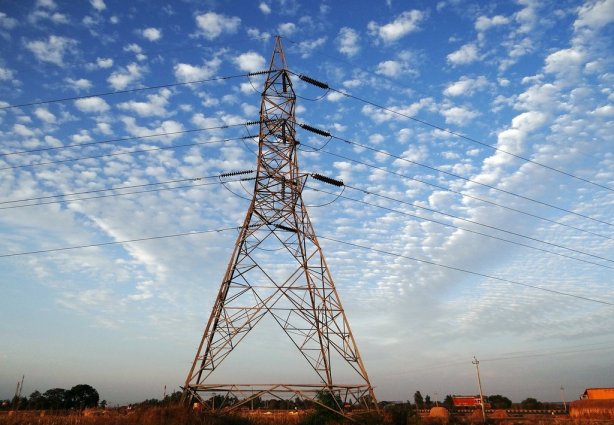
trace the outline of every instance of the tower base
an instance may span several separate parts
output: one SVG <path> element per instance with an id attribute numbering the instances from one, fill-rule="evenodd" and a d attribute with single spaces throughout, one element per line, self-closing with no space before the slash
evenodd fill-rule
<path id="1" fill-rule="evenodd" d="M 212 411 L 229 412 L 240 409 L 253 409 L 256 402 L 256 408 L 265 408 L 275 405 L 288 409 L 309 408 L 315 408 L 326 409 L 343 416 L 355 411 L 377 411 L 378 407 L 371 395 L 373 390 L 368 385 L 344 384 L 337 384 L 330 386 L 323 384 L 198 384 L 184 388 L 184 402 L 191 404 L 193 408 Z"/>

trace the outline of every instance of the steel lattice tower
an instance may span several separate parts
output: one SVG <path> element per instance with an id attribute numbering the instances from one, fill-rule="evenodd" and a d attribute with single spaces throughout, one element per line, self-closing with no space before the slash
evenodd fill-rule
<path id="1" fill-rule="evenodd" d="M 224 394 L 224 400 L 233 400 L 227 409 L 238 407 L 257 397 L 298 398 L 321 402 L 323 393 L 334 401 L 333 409 L 342 412 L 345 405 L 361 405 L 366 408 L 376 408 L 376 399 L 340 300 L 302 198 L 302 192 L 308 175 L 298 172 L 295 109 L 296 97 L 287 67 L 281 41 L 277 36 L 261 99 L 258 161 L 253 196 L 195 358 L 184 385 L 184 399 L 212 408 L 224 408 L 223 404 L 211 407 L 210 394 Z M 316 383 L 238 384 L 212 384 L 207 380 L 239 343 L 267 315 L 271 315 L 315 372 Z M 356 380 L 351 383 L 339 383 L 334 379 L 331 363 L 343 365 Z M 274 250 L 276 261 L 275 270 L 269 270 L 259 262 L 261 252 Z"/>

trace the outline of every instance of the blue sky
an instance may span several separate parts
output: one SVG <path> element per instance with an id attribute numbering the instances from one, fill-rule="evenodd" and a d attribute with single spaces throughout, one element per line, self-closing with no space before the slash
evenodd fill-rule
<path id="1" fill-rule="evenodd" d="M 332 133 L 332 140 L 299 129 L 301 169 L 344 180 L 344 193 L 311 180 L 303 194 L 378 398 L 392 400 L 410 399 L 416 390 L 432 395 L 477 393 L 473 355 L 480 359 L 485 393 L 559 401 L 561 385 L 571 400 L 588 387 L 609 386 L 614 379 L 614 293 L 612 275 L 614 264 L 614 54 L 614 1 L 518 1 L 514 2 L 426 1 L 134 1 L 0 1 L 0 189 L 0 398 L 11 397 L 17 381 L 25 374 L 24 392 L 89 383 L 113 404 L 142 400 L 183 385 L 238 232 L 219 230 L 240 226 L 248 205 L 250 182 L 220 182 L 219 173 L 254 169 L 256 142 L 246 139 L 257 127 L 241 125 L 258 119 L 262 77 L 244 74 L 267 69 L 276 35 L 281 35 L 290 71 L 328 83 L 332 90 L 323 90 L 294 78 L 298 121 Z M 219 379 L 287 382 L 309 376 L 278 331 L 263 324 L 230 358 Z M 215 232 L 62 251 L 54 249 L 192 232 Z M 214 78 L 234 78 L 109 95 L 113 92 Z M 91 95 L 97 96 L 24 106 L 12 106 Z"/>

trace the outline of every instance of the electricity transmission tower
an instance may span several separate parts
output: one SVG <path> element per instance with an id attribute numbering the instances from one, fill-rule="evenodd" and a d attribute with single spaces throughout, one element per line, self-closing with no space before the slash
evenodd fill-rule
<path id="1" fill-rule="evenodd" d="M 280 40 L 277 36 L 261 99 L 258 159 L 253 196 L 193 363 L 184 385 L 184 401 L 201 403 L 204 407 L 230 410 L 264 398 L 309 400 L 342 414 L 345 406 L 361 406 L 366 409 L 377 408 L 375 396 L 337 292 L 302 198 L 302 192 L 309 174 L 298 172 L 295 107 L 296 98 Z M 248 334 L 266 316 L 270 317 L 289 338 L 289 346 L 294 346 L 313 370 L 313 381 L 302 383 L 228 384 L 210 383 L 212 374 Z M 333 364 L 336 371 L 343 369 L 350 382 L 339 382 L 338 374 L 333 374 Z M 314 173 L 313 178 L 336 185 L 343 183 Z M 275 260 L 274 268 L 264 264 L 273 256 Z M 244 364 L 245 370 L 257 368 L 258 364 Z"/>

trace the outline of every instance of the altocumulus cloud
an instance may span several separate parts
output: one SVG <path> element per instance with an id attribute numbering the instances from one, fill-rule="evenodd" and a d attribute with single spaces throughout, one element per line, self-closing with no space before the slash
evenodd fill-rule
<path id="1" fill-rule="evenodd" d="M 233 60 L 236 65 L 243 71 L 252 72 L 260 71 L 264 69 L 266 61 L 263 56 L 253 51 L 249 51 L 240 55 Z"/>
<path id="2" fill-rule="evenodd" d="M 238 29 L 241 23 L 241 19 L 238 17 L 231 17 L 213 12 L 208 12 L 196 16 L 196 21 L 201 34 L 207 39 L 212 40 L 224 33 L 235 33 Z"/>

